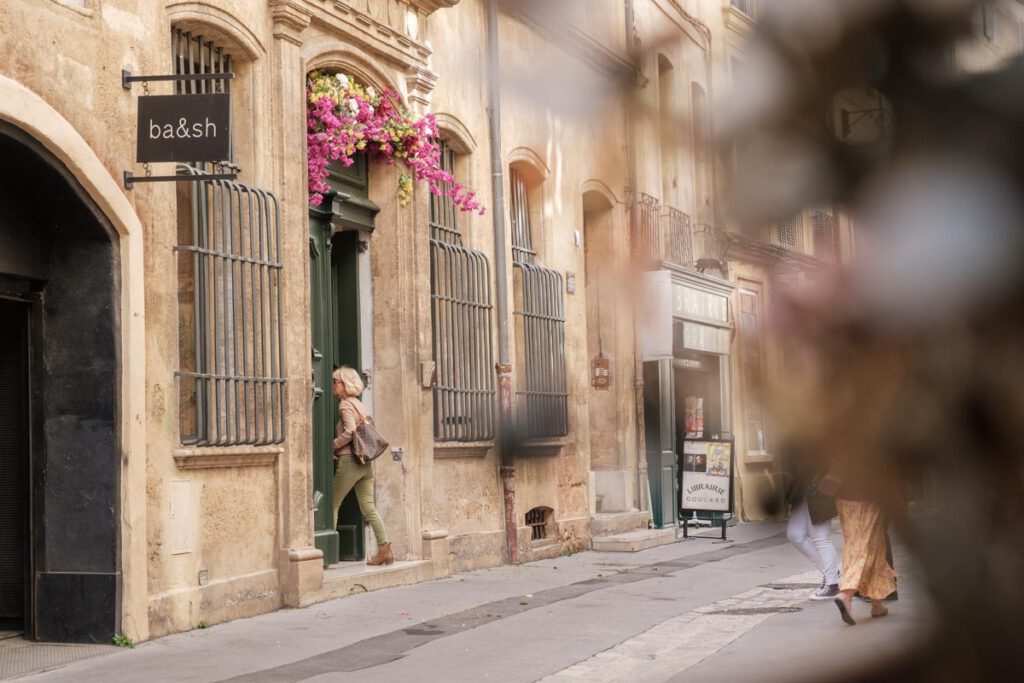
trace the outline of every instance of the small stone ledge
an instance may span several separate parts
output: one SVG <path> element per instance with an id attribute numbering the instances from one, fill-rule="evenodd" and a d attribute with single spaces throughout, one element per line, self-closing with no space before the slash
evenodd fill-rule
<path id="1" fill-rule="evenodd" d="M 433 453 L 435 458 L 484 458 L 493 447 L 493 442 L 440 442 L 434 444 L 434 448 Z"/>
<path id="2" fill-rule="evenodd" d="M 521 454 L 528 457 L 533 456 L 539 457 L 556 456 L 560 455 L 568 442 L 563 436 L 559 438 L 541 438 L 527 439 L 518 444 L 517 447 Z"/>
<path id="3" fill-rule="evenodd" d="M 273 465 L 285 450 L 279 446 L 233 446 L 229 447 L 206 447 L 184 448 L 175 449 L 173 453 L 175 461 L 179 469 L 200 469 L 262 466 Z"/>

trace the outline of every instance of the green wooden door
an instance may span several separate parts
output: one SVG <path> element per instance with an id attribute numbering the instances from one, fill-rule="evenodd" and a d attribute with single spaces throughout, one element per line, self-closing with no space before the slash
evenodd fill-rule
<path id="1" fill-rule="evenodd" d="M 651 509 L 654 525 L 660 528 L 676 527 L 678 523 L 678 501 L 675 444 L 674 398 L 672 364 L 671 357 L 643 362 L 645 436 Z"/>
<path id="2" fill-rule="evenodd" d="M 331 564 L 338 561 L 338 533 L 333 515 L 333 498 L 332 485 L 334 469 L 331 442 L 332 444 L 337 402 L 332 393 L 331 375 L 333 371 L 336 329 L 332 281 L 330 213 L 311 208 L 309 229 L 311 313 L 311 354 L 313 387 L 312 404 L 313 450 L 313 488 L 322 495 L 315 511 L 315 545 L 323 551 L 325 564 Z M 329 199 L 324 202 L 330 207 Z"/>
<path id="3" fill-rule="evenodd" d="M 340 560 L 356 560 L 364 558 L 364 522 L 353 491 L 342 502 L 337 519 L 333 519 L 333 482 L 334 464 L 332 448 L 338 403 L 332 392 L 332 372 L 341 365 L 350 365 L 366 377 L 361 346 L 359 266 L 364 250 L 361 241 L 372 232 L 375 216 L 379 208 L 368 199 L 368 164 L 365 156 L 359 156 L 351 167 L 331 166 L 328 181 L 334 189 L 327 194 L 319 207 L 310 207 L 309 223 L 313 397 L 312 401 L 314 489 L 322 494 L 315 515 L 315 545 L 323 551 L 325 564 L 332 564 Z"/>

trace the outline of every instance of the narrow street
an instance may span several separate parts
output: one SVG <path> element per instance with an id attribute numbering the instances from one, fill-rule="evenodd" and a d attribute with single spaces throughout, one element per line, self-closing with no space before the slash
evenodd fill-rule
<path id="1" fill-rule="evenodd" d="M 856 666 L 898 651 L 923 633 L 928 608 L 905 558 L 897 552 L 896 565 L 901 571 L 900 596 L 886 619 L 870 619 L 866 604 L 855 605 L 858 627 L 843 626 L 832 603 L 806 600 L 819 578 L 786 540 L 783 524 L 742 524 L 729 530 L 730 543 L 714 543 L 717 532 L 704 530 L 704 537 L 635 553 L 585 552 L 552 560 L 458 574 L 448 579 L 357 595 L 301 609 L 290 609 L 158 639 L 129 650 L 117 650 L 22 680 L 29 681 L 287 681 L 649 681 L 822 680 L 838 667 Z"/>

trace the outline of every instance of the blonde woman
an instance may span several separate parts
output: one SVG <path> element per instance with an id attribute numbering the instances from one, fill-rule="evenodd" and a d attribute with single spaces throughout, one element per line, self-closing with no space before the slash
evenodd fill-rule
<path id="1" fill-rule="evenodd" d="M 374 476 L 372 463 L 360 464 L 353 456 L 351 444 L 353 435 L 357 427 L 369 414 L 359 398 L 364 388 L 361 377 L 352 367 L 342 366 L 335 370 L 332 376 L 333 393 L 339 400 L 339 417 L 336 427 L 336 436 L 333 443 L 336 466 L 333 485 L 334 519 L 336 523 L 340 507 L 347 494 L 354 488 L 361 513 L 370 525 L 378 542 L 378 553 L 366 563 L 372 566 L 392 564 L 394 559 L 386 528 L 374 504 Z"/>

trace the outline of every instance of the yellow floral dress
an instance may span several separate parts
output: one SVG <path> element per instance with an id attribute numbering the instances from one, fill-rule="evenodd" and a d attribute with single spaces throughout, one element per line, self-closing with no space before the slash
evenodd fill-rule
<path id="1" fill-rule="evenodd" d="M 872 502 L 839 499 L 837 505 L 845 543 L 840 590 L 857 590 L 862 595 L 875 599 L 885 598 L 896 589 L 896 575 L 886 558 L 886 550 L 884 524 L 880 508 Z"/>

